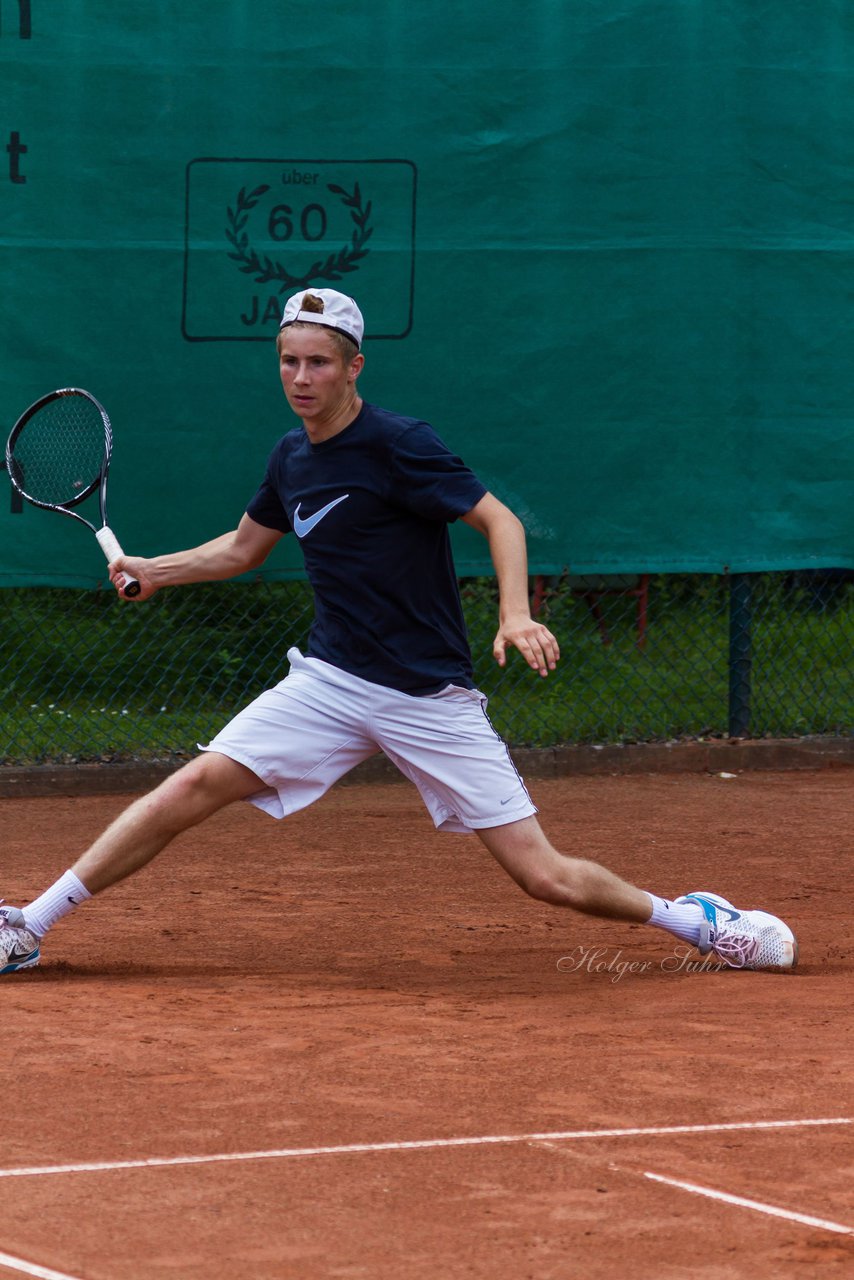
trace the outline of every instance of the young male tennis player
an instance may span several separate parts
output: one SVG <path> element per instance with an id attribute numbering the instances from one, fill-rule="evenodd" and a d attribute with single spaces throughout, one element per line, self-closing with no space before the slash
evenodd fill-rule
<path id="1" fill-rule="evenodd" d="M 555 668 L 560 653 L 553 633 L 530 615 L 523 525 L 440 440 L 428 424 L 364 403 L 356 388 L 363 365 L 363 318 L 354 300 L 334 290 L 318 289 L 287 300 L 277 341 L 282 390 L 300 422 L 275 445 L 262 482 L 236 529 L 192 550 L 150 558 L 123 556 L 109 566 L 114 584 L 128 571 L 141 582 L 140 602 L 162 587 L 228 578 L 260 566 L 284 533 L 299 538 L 315 600 L 315 617 L 306 653 L 289 649 L 290 674 L 237 715 L 195 759 L 127 809 L 51 887 L 23 909 L 0 905 L 0 973 L 35 966 L 46 931 L 76 906 L 147 865 L 173 838 L 231 802 L 244 798 L 278 819 L 310 804 L 358 763 L 381 749 L 416 786 L 437 829 L 477 833 L 490 853 L 526 893 L 544 902 L 588 914 L 660 927 L 735 968 L 792 969 L 797 961 L 797 942 L 785 922 L 763 911 L 740 911 L 720 895 L 696 891 L 670 901 L 639 890 L 593 862 L 561 854 L 547 840 L 525 785 L 486 714 L 484 697 L 475 686 L 447 527 L 460 518 L 487 538 L 499 585 L 499 624 L 492 652 L 501 667 L 513 646 L 542 678 Z"/>

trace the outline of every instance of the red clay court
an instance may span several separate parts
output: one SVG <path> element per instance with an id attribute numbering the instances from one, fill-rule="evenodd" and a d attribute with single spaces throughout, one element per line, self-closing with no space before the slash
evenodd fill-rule
<path id="1" fill-rule="evenodd" d="M 801 966 L 792 976 L 715 971 L 664 932 L 580 918 L 530 901 L 497 869 L 476 839 L 437 835 L 408 784 L 341 786 L 314 808 L 281 824 L 239 805 L 184 836 L 146 871 L 87 906 L 49 935 L 41 968 L 3 979 L 5 1060 L 0 1275 L 86 1280 L 231 1280 L 235 1273 L 265 1280 L 623 1280 L 723 1280 L 848 1275 L 854 1266 L 854 1216 L 851 1205 L 851 970 L 847 900 L 839 881 L 852 847 L 852 770 L 840 767 L 811 772 L 568 778 L 531 783 L 547 831 L 565 851 L 586 853 L 656 893 L 718 890 L 742 907 L 766 906 L 791 922 L 800 940 Z M 0 800 L 4 833 L 3 892 L 15 903 L 39 891 L 125 803 L 116 797 Z"/>

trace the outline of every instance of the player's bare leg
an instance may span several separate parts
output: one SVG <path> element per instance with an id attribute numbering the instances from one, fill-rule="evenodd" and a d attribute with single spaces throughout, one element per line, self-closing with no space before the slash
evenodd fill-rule
<path id="1" fill-rule="evenodd" d="M 530 896 L 557 906 L 565 906 L 586 914 L 652 925 L 696 946 L 702 955 L 712 953 L 727 966 L 737 968 L 790 971 L 798 964 L 798 944 L 787 923 L 764 911 L 742 911 L 716 893 L 694 892 L 670 900 L 637 889 L 594 862 L 563 856 L 551 846 L 534 817 L 477 832 L 497 861 Z"/>
<path id="2" fill-rule="evenodd" d="M 550 844 L 536 818 L 529 817 L 507 825 L 478 830 L 477 833 L 491 854 L 525 892 L 535 898 L 557 906 L 564 906 L 586 914 L 641 923 L 649 922 L 652 906 L 650 895 L 624 881 L 605 868 L 593 862 L 563 855 Z"/>
<path id="3" fill-rule="evenodd" d="M 253 772 L 220 753 L 207 752 L 171 776 L 157 788 L 128 807 L 69 870 L 24 909 L 0 904 L 0 975 L 28 968 L 40 962 L 40 941 L 54 924 L 95 894 L 129 876 L 150 862 L 173 838 L 212 815 L 216 811 L 263 788 L 263 783 Z"/>
<path id="4" fill-rule="evenodd" d="M 71 869 L 92 896 L 126 878 L 146 865 L 175 837 L 229 804 L 263 789 L 264 783 L 249 769 L 221 754 L 209 752 L 195 759 L 167 779 L 153 791 L 130 805 L 76 862 Z"/>

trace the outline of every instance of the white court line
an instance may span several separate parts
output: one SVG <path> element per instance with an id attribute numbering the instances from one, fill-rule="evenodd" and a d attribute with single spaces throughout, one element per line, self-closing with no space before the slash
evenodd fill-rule
<path id="1" fill-rule="evenodd" d="M 35 1277 L 39 1280 L 76 1280 L 76 1278 L 64 1273 L 32 1263 L 0 1251 L 0 1265 L 9 1269 L 18 1271 L 28 1276 Z"/>
<path id="2" fill-rule="evenodd" d="M 696 1194 L 734 1205 L 751 1209 L 772 1216 L 777 1217 L 841 1234 L 854 1235 L 854 1229 L 834 1222 L 769 1205 L 761 1202 L 646 1171 L 643 1177 Z"/>
<path id="3" fill-rule="evenodd" d="M 304 1147 L 191 1156 L 159 1157 L 119 1161 L 90 1162 L 62 1165 L 29 1166 L 0 1170 L 0 1179 L 7 1178 L 151 1168 L 365 1153 L 469 1147 L 503 1144 L 644 1136 L 716 1133 L 729 1131 L 766 1130 L 852 1124 L 851 1118 L 829 1118 L 744 1122 L 638 1128 L 580 1130 L 403 1141 L 393 1141 L 318 1147 Z"/>

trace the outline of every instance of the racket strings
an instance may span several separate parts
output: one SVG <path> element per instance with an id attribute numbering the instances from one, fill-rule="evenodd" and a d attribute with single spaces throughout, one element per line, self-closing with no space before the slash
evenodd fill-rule
<path id="1" fill-rule="evenodd" d="M 24 426 L 13 445 L 11 460 L 14 481 L 25 494 L 39 503 L 68 506 L 80 501 L 97 486 L 108 448 L 107 428 L 97 407 L 84 396 L 68 395 L 44 405 Z"/>

